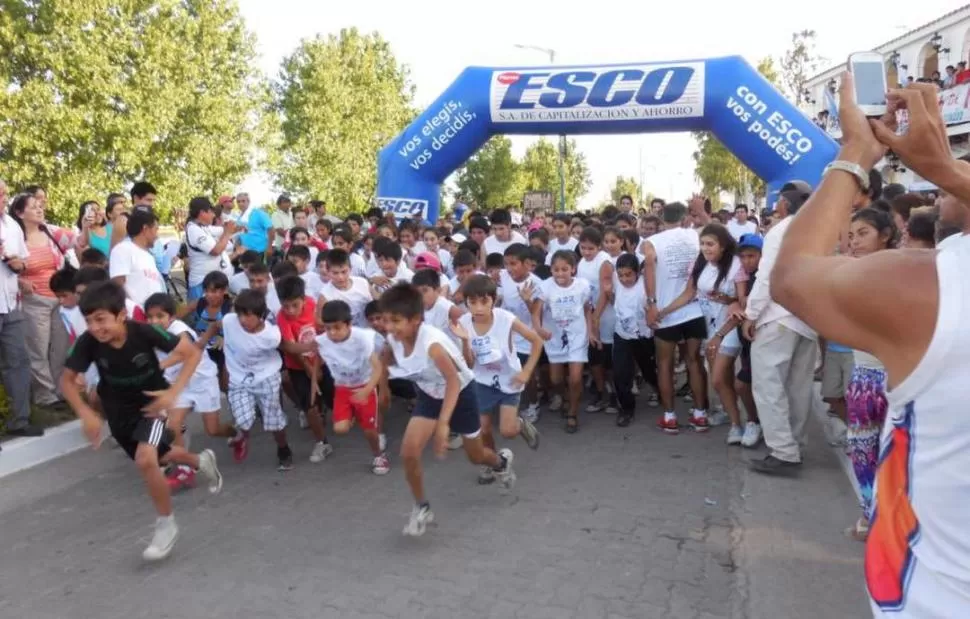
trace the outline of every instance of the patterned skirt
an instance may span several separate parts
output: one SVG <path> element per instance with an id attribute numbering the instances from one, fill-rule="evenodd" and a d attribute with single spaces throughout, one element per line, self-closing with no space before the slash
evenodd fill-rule
<path id="1" fill-rule="evenodd" d="M 854 471 L 862 494 L 861 506 L 866 520 L 870 519 L 871 514 L 874 479 L 878 461 L 880 435 L 887 414 L 888 406 L 886 395 L 886 370 L 861 367 L 856 366 L 846 391 L 847 425 L 847 452 L 852 462 Z"/>

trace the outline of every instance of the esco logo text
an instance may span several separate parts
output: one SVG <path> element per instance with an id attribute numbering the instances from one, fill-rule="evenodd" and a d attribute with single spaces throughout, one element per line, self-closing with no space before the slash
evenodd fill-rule
<path id="1" fill-rule="evenodd" d="M 419 214 L 426 217 L 428 205 L 428 200 L 401 198 L 377 198 L 378 207 L 388 213 L 392 213 L 399 217 Z"/>

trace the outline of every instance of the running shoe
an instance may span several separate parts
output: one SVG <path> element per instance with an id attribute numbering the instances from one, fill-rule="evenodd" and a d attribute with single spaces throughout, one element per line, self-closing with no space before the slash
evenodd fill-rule
<path id="1" fill-rule="evenodd" d="M 460 434 L 454 433 L 449 434 L 448 449 L 451 450 L 457 450 L 463 446 L 463 439 Z"/>
<path id="2" fill-rule="evenodd" d="M 510 449 L 504 448 L 499 451 L 498 456 L 503 460 L 503 469 L 494 471 L 497 479 L 500 483 L 503 491 L 508 491 L 512 489 L 516 480 L 516 476 L 513 469 L 512 464 L 514 457 L 513 453 Z"/>
<path id="3" fill-rule="evenodd" d="M 530 449 L 536 450 L 539 446 L 540 436 L 536 427 L 529 421 L 522 417 L 520 417 L 520 434 Z"/>
<path id="4" fill-rule="evenodd" d="M 707 417 L 710 426 L 714 427 L 730 423 L 730 419 L 726 412 L 722 409 L 717 409 L 711 414 Z"/>
<path id="5" fill-rule="evenodd" d="M 540 409 L 538 403 L 534 404 L 530 404 L 526 410 L 522 412 L 522 417 L 530 422 L 534 424 L 538 422 L 540 417 Z"/>
<path id="6" fill-rule="evenodd" d="M 158 561 L 166 558 L 171 552 L 178 537 L 178 528 L 175 522 L 174 517 L 170 515 L 166 517 L 158 517 L 156 521 L 154 535 L 148 547 L 144 550 L 142 555 L 144 560 L 149 561 Z"/>
<path id="7" fill-rule="evenodd" d="M 556 394 L 550 398 L 550 402 L 548 406 L 548 410 L 552 412 L 557 412 L 563 410 L 563 399 L 561 395 Z"/>
<path id="8" fill-rule="evenodd" d="M 481 467 L 480 472 L 478 476 L 478 483 L 481 485 L 487 485 L 493 483 L 496 479 L 494 470 L 489 465 L 485 465 Z"/>
<path id="9" fill-rule="evenodd" d="M 322 441 L 320 441 L 315 444 L 309 459 L 311 463 L 320 463 L 332 454 L 334 450 L 330 444 Z"/>
<path id="10" fill-rule="evenodd" d="M 291 449 L 288 447 L 277 447 L 278 467 L 278 471 L 288 471 L 293 469 L 293 458 Z"/>
<path id="11" fill-rule="evenodd" d="M 619 413 L 619 409 L 615 395 L 611 394 L 606 404 L 604 411 L 607 414 L 612 414 L 614 415 Z"/>
<path id="12" fill-rule="evenodd" d="M 729 430 L 728 434 L 726 438 L 726 443 L 729 445 L 740 445 L 742 442 L 744 434 L 741 427 L 736 425 L 732 425 Z"/>
<path id="13" fill-rule="evenodd" d="M 710 424 L 706 415 L 698 415 L 692 413 L 688 424 L 698 433 L 707 432 L 710 428 Z"/>
<path id="14" fill-rule="evenodd" d="M 742 446 L 749 448 L 754 447 L 759 443 L 762 437 L 762 433 L 760 425 L 754 422 L 747 422 L 746 424 L 741 442 Z"/>
<path id="15" fill-rule="evenodd" d="M 300 429 L 305 429 L 309 428 L 309 423 L 307 417 L 307 415 L 305 411 L 300 410 L 298 413 L 298 421 Z"/>
<path id="16" fill-rule="evenodd" d="M 179 465 L 170 468 L 166 473 L 166 481 L 169 488 L 170 492 L 174 493 L 186 488 L 194 487 L 195 483 L 195 473 L 190 467 L 183 465 Z"/>
<path id="17" fill-rule="evenodd" d="M 648 406 L 655 408 L 660 406 L 659 397 L 656 392 L 652 392 L 648 397 L 647 402 Z"/>
<path id="18" fill-rule="evenodd" d="M 604 411 L 605 407 L 605 403 L 601 398 L 597 396 L 592 399 L 586 407 L 585 410 L 588 413 L 599 413 Z"/>
<path id="19" fill-rule="evenodd" d="M 199 471 L 208 482 L 208 489 L 211 494 L 217 494 L 221 491 L 223 484 L 223 478 L 218 468 L 215 453 L 210 449 L 205 449 L 199 455 Z"/>
<path id="20" fill-rule="evenodd" d="M 386 475 L 390 470 L 389 460 L 383 452 L 381 455 L 374 457 L 372 464 L 372 472 L 376 475 Z"/>
<path id="21" fill-rule="evenodd" d="M 247 458 L 249 446 L 248 441 L 248 434 L 237 429 L 236 435 L 228 440 L 228 444 L 232 449 L 233 453 L 233 457 L 236 462 L 242 462 Z"/>
<path id="22" fill-rule="evenodd" d="M 676 416 L 670 417 L 663 415 L 657 424 L 657 427 L 667 434 L 679 434 L 679 424 Z"/>
<path id="23" fill-rule="evenodd" d="M 412 510 L 408 524 L 403 530 L 403 534 L 416 537 L 424 534 L 428 525 L 434 521 L 434 515 L 428 504 L 423 505 L 415 505 Z"/>

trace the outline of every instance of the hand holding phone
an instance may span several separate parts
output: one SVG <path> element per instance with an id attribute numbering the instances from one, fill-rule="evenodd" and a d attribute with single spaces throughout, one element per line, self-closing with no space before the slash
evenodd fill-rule
<path id="1" fill-rule="evenodd" d="M 853 77 L 855 101 L 864 114 L 870 118 L 883 116 L 887 109 L 887 85 L 885 64 L 881 54 L 874 52 L 858 52 L 850 55 L 848 59 L 848 68 Z"/>

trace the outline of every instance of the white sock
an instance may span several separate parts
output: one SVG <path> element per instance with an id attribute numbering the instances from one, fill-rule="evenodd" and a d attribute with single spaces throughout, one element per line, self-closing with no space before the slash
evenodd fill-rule
<path id="1" fill-rule="evenodd" d="M 664 413 L 664 421 L 669 421 L 678 419 L 677 418 L 676 413 L 671 411 L 668 411 Z"/>
<path id="2" fill-rule="evenodd" d="M 693 409 L 693 413 L 694 417 L 702 418 L 706 418 L 707 414 L 708 413 L 704 410 L 700 409 Z"/>
<path id="3" fill-rule="evenodd" d="M 161 524 L 170 525 L 174 525 L 175 522 L 174 517 L 174 513 L 164 516 L 158 516 L 157 520 Z"/>

